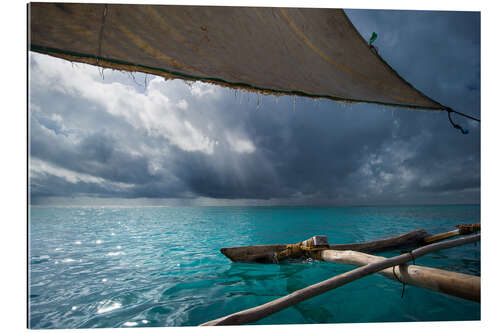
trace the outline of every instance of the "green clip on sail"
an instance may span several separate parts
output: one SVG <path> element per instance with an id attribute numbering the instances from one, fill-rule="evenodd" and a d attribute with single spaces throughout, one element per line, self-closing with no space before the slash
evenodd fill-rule
<path id="1" fill-rule="evenodd" d="M 31 3 L 29 7 L 30 29 L 30 50 L 74 61 L 83 62 L 120 70 L 148 72 L 170 78 L 174 77 L 208 82 L 236 88 L 254 90 L 262 93 L 287 94 L 328 98 L 334 100 L 375 103 L 441 111 L 445 107 L 421 93 L 402 78 L 370 48 L 341 9 L 278 8 L 221 7 L 152 5 L 87 4 L 67 3 Z"/>

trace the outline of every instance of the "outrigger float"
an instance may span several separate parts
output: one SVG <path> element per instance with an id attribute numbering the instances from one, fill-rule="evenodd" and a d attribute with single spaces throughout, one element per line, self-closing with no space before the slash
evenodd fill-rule
<path id="1" fill-rule="evenodd" d="M 415 259 L 429 253 L 466 244 L 480 242 L 480 223 L 457 225 L 455 230 L 430 236 L 424 229 L 416 230 L 392 237 L 368 242 L 345 244 L 329 244 L 326 236 L 316 236 L 295 244 L 284 244 L 245 246 L 228 248 L 222 248 L 221 252 L 227 257 L 234 262 L 272 263 L 277 264 L 286 259 L 309 258 L 328 262 L 358 266 L 357 268 L 326 280 L 296 291 L 290 294 L 259 306 L 204 323 L 200 326 L 233 325 L 239 325 L 256 321 L 295 304 L 371 274 L 377 273 L 403 284 L 403 288 L 407 284 L 443 293 L 476 302 L 480 302 L 480 277 L 476 276 L 423 266 L 415 265 Z M 389 258 L 372 255 L 382 251 L 399 250 L 408 251 L 400 255 Z M 450 240 L 444 240 L 458 235 L 470 235 Z M 406 264 L 413 260 L 413 265 Z"/>

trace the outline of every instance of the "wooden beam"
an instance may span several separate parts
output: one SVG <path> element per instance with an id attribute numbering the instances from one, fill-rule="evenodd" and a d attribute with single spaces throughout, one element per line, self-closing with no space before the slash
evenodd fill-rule
<path id="1" fill-rule="evenodd" d="M 428 244 L 439 241 L 445 239 L 460 235 L 460 230 L 458 229 L 450 231 L 447 232 L 434 235 L 427 237 L 423 239 L 423 242 Z"/>
<path id="2" fill-rule="evenodd" d="M 480 241 L 480 235 L 469 236 L 428 245 L 413 250 L 411 255 L 407 253 L 380 261 L 374 262 L 307 287 L 275 300 L 253 308 L 242 311 L 217 319 L 208 322 L 201 325 L 202 326 L 231 325 L 238 325 L 257 321 L 274 313 L 305 300 L 341 286 L 358 279 L 385 269 L 391 267 L 403 264 L 411 260 L 432 252 L 465 244 Z"/>
<path id="3" fill-rule="evenodd" d="M 397 266 L 394 268 L 387 268 L 377 273 L 389 278 L 407 284 L 435 291 L 470 300 L 480 302 L 480 277 L 472 275 L 464 274 L 433 268 L 406 264 Z M 369 264 L 385 260 L 386 258 L 349 250 L 348 251 L 324 250 L 319 253 L 319 259 L 329 262 L 359 266 L 363 266 Z"/>
<path id="4" fill-rule="evenodd" d="M 428 237 L 429 235 L 425 230 L 419 229 L 406 233 L 395 236 L 377 240 L 373 241 L 357 243 L 339 244 L 332 244 L 328 247 L 333 250 L 351 250 L 363 252 L 368 253 L 373 253 L 386 251 L 396 249 L 404 248 L 408 248 L 420 244 L 424 238 Z"/>
<path id="5" fill-rule="evenodd" d="M 270 263 L 274 263 L 274 254 L 282 251 L 286 249 L 287 244 L 274 244 L 270 245 L 263 245 L 243 246 L 227 248 L 223 248 L 219 251 L 234 262 L 249 262 Z"/>
<path id="6" fill-rule="evenodd" d="M 464 224 L 456 225 L 457 229 L 447 232 L 430 236 L 423 239 L 423 242 L 428 244 L 431 243 L 459 235 L 464 235 L 473 233 L 481 231 L 480 230 L 480 223 L 477 223 L 473 224 Z"/>
<path id="7" fill-rule="evenodd" d="M 344 244 L 330 244 L 328 248 L 335 250 L 353 250 L 362 252 L 373 253 L 394 249 L 407 248 L 420 244 L 425 237 L 430 236 L 426 231 L 421 229 L 412 231 L 392 237 L 367 242 Z M 287 249 L 291 244 L 273 244 L 271 245 L 263 245 L 245 246 L 226 248 L 222 248 L 220 252 L 234 262 L 247 262 L 274 263 L 277 254 Z"/>

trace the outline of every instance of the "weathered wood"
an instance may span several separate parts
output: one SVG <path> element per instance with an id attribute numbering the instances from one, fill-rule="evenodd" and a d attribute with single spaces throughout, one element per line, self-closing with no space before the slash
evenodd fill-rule
<path id="1" fill-rule="evenodd" d="M 368 242 L 345 244 L 329 244 L 330 249 L 339 250 L 352 250 L 369 253 L 374 253 L 393 249 L 406 248 L 419 244 L 424 238 L 430 236 L 423 230 L 416 230 L 392 237 Z M 252 262 L 271 263 L 275 262 L 276 254 L 282 252 L 287 248 L 287 244 L 274 244 L 272 245 L 264 245 L 246 246 L 226 248 L 222 248 L 221 251 L 226 257 L 235 262 Z"/>
<path id="2" fill-rule="evenodd" d="M 423 242 L 428 244 L 431 243 L 459 235 L 464 235 L 474 233 L 480 231 L 480 223 L 475 223 L 473 224 L 464 224 L 456 225 L 457 229 L 443 233 L 430 236 L 423 239 Z"/>
<path id="3" fill-rule="evenodd" d="M 454 296 L 478 302 L 480 301 L 480 276 L 477 276 L 459 273 L 433 268 L 415 265 L 409 265 L 405 264 L 393 268 L 387 268 L 377 273 L 386 277 L 406 284 L 415 286 L 448 294 Z M 386 258 L 367 254 L 350 250 L 346 251 L 330 250 L 324 250 L 319 253 L 319 259 L 330 262 L 350 265 L 361 266 L 385 260 Z"/>
<path id="4" fill-rule="evenodd" d="M 301 245 L 309 247 L 316 247 L 329 246 L 328 240 L 327 236 L 321 235 L 316 235 L 306 240 L 301 242 Z"/>
<path id="5" fill-rule="evenodd" d="M 432 252 L 465 244 L 480 241 L 480 235 L 469 236 L 428 245 L 413 250 L 411 255 L 407 253 L 363 266 L 294 292 L 290 294 L 275 300 L 253 308 L 242 311 L 202 324 L 202 326 L 229 325 L 238 325 L 257 321 L 274 313 L 282 310 L 297 303 L 336 288 L 363 277 L 390 267 L 403 264 L 411 260 Z"/>
<path id="6" fill-rule="evenodd" d="M 221 248 L 221 253 L 227 257 L 234 262 L 255 262 L 270 263 L 274 262 L 274 254 L 282 251 L 286 249 L 287 244 L 274 244 L 272 245 L 263 245 L 245 246 L 226 248 Z"/>
<path id="7" fill-rule="evenodd" d="M 277 263 L 284 259 L 293 258 L 310 257 L 314 255 L 319 251 L 326 249 L 329 249 L 328 238 L 325 236 L 314 236 L 304 241 L 300 242 L 296 244 L 291 244 L 287 245 L 285 250 L 274 254 L 274 261 Z"/>
<path id="8" fill-rule="evenodd" d="M 480 223 L 475 223 L 473 224 L 460 224 L 456 226 L 460 231 L 460 234 L 468 234 L 478 232 L 480 231 Z"/>
<path id="9" fill-rule="evenodd" d="M 333 250 L 352 250 L 361 252 L 370 253 L 380 252 L 403 248 L 408 248 L 420 244 L 424 238 L 428 237 L 429 235 L 424 229 L 418 229 L 410 232 L 395 236 L 383 239 L 373 241 L 357 243 L 339 244 L 332 244 L 328 247 Z"/>
<path id="10" fill-rule="evenodd" d="M 458 229 L 450 231 L 447 232 L 434 235 L 424 238 L 423 241 L 425 243 L 431 243 L 445 239 L 456 236 L 460 235 L 460 230 Z"/>

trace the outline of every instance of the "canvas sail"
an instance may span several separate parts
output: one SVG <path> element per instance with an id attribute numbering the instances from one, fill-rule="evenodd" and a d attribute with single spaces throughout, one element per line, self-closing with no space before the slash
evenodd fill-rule
<path id="1" fill-rule="evenodd" d="M 354 102 L 365 102 L 441 111 L 446 108 L 420 92 L 402 78 L 370 48 L 341 9 L 269 8 L 198 6 L 43 3 L 31 3 L 29 7 L 30 29 L 29 44 L 31 50 L 74 61 L 78 61 L 121 70 L 146 72 L 170 78 L 175 77 L 191 80 L 199 80 L 232 87 L 276 94 L 290 94 Z"/>

